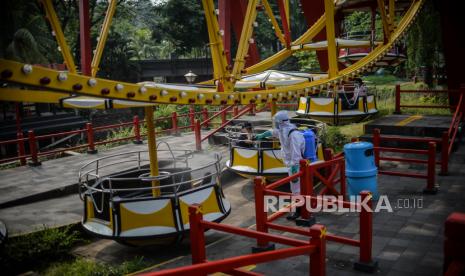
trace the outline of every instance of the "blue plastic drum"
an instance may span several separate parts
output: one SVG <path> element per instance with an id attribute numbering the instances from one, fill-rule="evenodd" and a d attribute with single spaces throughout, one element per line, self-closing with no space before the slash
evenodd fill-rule
<path id="1" fill-rule="evenodd" d="M 345 156 L 346 176 L 349 196 L 357 196 L 362 190 L 367 190 L 371 192 L 374 200 L 377 200 L 379 196 L 377 188 L 377 169 L 374 160 L 373 144 L 368 142 L 355 142 L 344 145 L 344 150 Z"/>

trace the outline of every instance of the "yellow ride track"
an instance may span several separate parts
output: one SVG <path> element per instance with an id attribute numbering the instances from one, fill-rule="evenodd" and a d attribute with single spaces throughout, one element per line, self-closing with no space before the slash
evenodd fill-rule
<path id="1" fill-rule="evenodd" d="M 221 92 L 214 88 L 206 88 L 200 87 L 194 90 L 185 90 L 181 87 L 171 87 L 167 89 L 149 87 L 139 84 L 120 82 L 76 74 L 72 72 L 60 72 L 50 69 L 16 62 L 4 59 L 0 60 L 0 79 L 5 82 L 40 88 L 42 90 L 24 90 L 20 94 L 16 88 L 5 87 L 0 89 L 0 100 L 29 102 L 30 101 L 56 103 L 58 98 L 73 95 L 81 95 L 150 103 L 157 104 L 186 104 L 209 105 L 225 105 L 259 103 L 278 101 L 285 99 L 293 99 L 322 90 L 354 77 L 373 67 L 395 44 L 398 39 L 402 37 L 417 15 L 423 3 L 423 0 L 412 0 L 411 4 L 402 17 L 398 24 L 386 17 L 384 4 L 380 11 L 387 34 L 385 43 L 377 46 L 371 53 L 354 64 L 340 71 L 331 69 L 331 58 L 330 62 L 330 73 L 328 78 L 305 83 L 280 87 L 273 89 L 264 89 L 242 93 L 231 91 Z M 242 73 L 250 74 L 263 71 L 280 62 L 291 55 L 297 47 L 289 47 L 253 66 L 243 70 L 235 69 L 237 75 L 227 75 L 229 71 L 219 76 L 215 73 L 217 79 L 228 79 L 233 82 L 239 78 Z M 293 42 L 291 46 L 300 45 L 309 42 L 324 28 L 328 29 L 328 25 L 334 25 L 334 20 L 326 18 L 326 14 L 334 14 L 334 4 L 326 3 L 327 12 L 310 28 L 299 38 Z M 206 13 L 207 22 L 217 23 L 216 16 Z M 252 24 L 244 24 L 244 28 L 253 28 Z M 217 28 L 217 24 L 208 24 L 213 28 Z M 222 50 L 222 43 L 214 40 L 221 45 L 218 49 Z M 255 17 L 255 13 L 251 12 L 250 16 Z M 211 33 L 211 38 L 215 37 L 215 33 Z M 214 65 L 218 62 L 213 58 Z M 330 48 L 332 43 L 328 43 Z"/>

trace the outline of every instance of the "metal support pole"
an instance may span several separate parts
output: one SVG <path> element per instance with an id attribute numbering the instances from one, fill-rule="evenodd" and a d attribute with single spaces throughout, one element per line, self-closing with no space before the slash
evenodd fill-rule
<path id="1" fill-rule="evenodd" d="M 191 250 L 192 260 L 192 264 L 204 263 L 206 260 L 205 239 L 203 226 L 202 226 L 201 222 L 203 219 L 202 209 L 200 205 L 194 204 L 188 207 L 189 214 L 190 236 Z"/>
<path id="2" fill-rule="evenodd" d="M 363 205 L 360 213 L 360 252 L 359 261 L 354 264 L 354 269 L 362 271 L 371 273 L 375 271 L 377 267 L 378 263 L 372 259 L 372 242 L 373 228 L 372 197 L 371 193 L 368 191 L 361 191 L 360 194 L 362 203 L 368 198 L 367 205 L 370 210 L 366 210 Z"/>
<path id="3" fill-rule="evenodd" d="M 221 119 L 222 125 L 226 123 L 227 121 L 227 111 L 224 107 L 223 110 L 221 114 Z"/>
<path id="4" fill-rule="evenodd" d="M 267 213 L 265 209 L 264 196 L 264 189 L 266 186 L 265 179 L 262 177 L 254 177 L 254 186 L 255 206 L 256 228 L 257 231 L 265 233 L 268 233 L 267 220 Z M 257 253 L 276 249 L 275 248 L 275 245 L 270 243 L 265 239 L 259 237 L 257 240 L 257 246 L 252 248 L 252 253 Z"/>
<path id="5" fill-rule="evenodd" d="M 201 143 L 201 131 L 200 120 L 196 120 L 194 124 L 194 129 L 195 139 L 196 149 L 197 151 L 201 151 L 202 150 Z"/>
<path id="6" fill-rule="evenodd" d="M 423 191 L 423 193 L 430 194 L 436 194 L 438 189 L 437 188 L 435 184 L 435 175 L 436 155 L 436 143 L 432 142 L 429 142 L 428 146 L 428 150 L 427 179 L 427 186 Z"/>
<path id="7" fill-rule="evenodd" d="M 340 192 L 343 197 L 343 200 L 347 200 L 346 189 L 346 183 L 345 166 L 345 161 L 343 158 L 340 163 Z"/>
<path id="8" fill-rule="evenodd" d="M 26 158 L 24 157 L 26 153 L 25 152 L 24 137 L 23 133 L 22 132 L 18 132 L 17 135 L 17 139 L 19 140 L 17 144 L 18 146 L 18 155 L 20 158 L 20 165 L 22 166 L 26 165 Z"/>
<path id="9" fill-rule="evenodd" d="M 28 165 L 33 167 L 42 165 L 41 164 L 41 163 L 38 159 L 38 154 L 37 143 L 35 135 L 33 130 L 29 130 L 28 132 L 29 148 L 30 148 L 31 160 L 28 164 Z"/>
<path id="10" fill-rule="evenodd" d="M 326 34 L 328 45 L 328 60 L 329 68 L 328 72 L 329 74 L 329 78 L 336 77 L 338 73 L 337 49 L 335 38 L 334 9 L 334 0 L 324 0 L 325 11 L 326 21 Z"/>
<path id="11" fill-rule="evenodd" d="M 145 119 L 147 127 L 147 140 L 148 148 L 150 163 L 150 176 L 154 177 L 159 175 L 158 161 L 156 143 L 155 129 L 153 115 L 154 109 L 153 111 L 153 106 L 147 106 L 144 108 L 145 114 Z M 160 189 L 154 188 L 152 192 L 153 197 L 157 197 L 160 196 Z M 152 187 L 159 187 L 159 181 L 157 180 L 152 180 Z"/>
<path id="12" fill-rule="evenodd" d="M 193 108 L 191 106 L 189 109 L 189 114 L 188 114 L 191 128 L 192 131 L 196 130 L 195 129 L 195 112 Z"/>
<path id="13" fill-rule="evenodd" d="M 143 143 L 141 138 L 140 129 L 140 121 L 138 116 L 136 114 L 133 118 L 133 122 L 134 134 L 135 138 L 133 142 L 135 144 L 141 144 Z"/>
<path id="14" fill-rule="evenodd" d="M 375 164 L 379 169 L 380 163 L 380 149 L 379 151 L 380 143 L 380 129 L 376 128 L 373 131 L 373 140 L 374 154 Z"/>
<path id="15" fill-rule="evenodd" d="M 326 227 L 319 224 L 315 224 L 309 229 L 311 238 L 310 241 L 310 245 L 314 245 L 318 248 L 316 251 L 310 254 L 309 271 L 311 276 L 318 275 L 322 276 L 326 275 Z"/>
<path id="16" fill-rule="evenodd" d="M 97 151 L 95 147 L 94 136 L 94 132 L 92 123 L 87 123 L 86 126 L 87 140 L 88 144 L 88 148 L 87 153 L 89 154 L 93 154 L 97 153 Z"/>
<path id="17" fill-rule="evenodd" d="M 277 112 L 277 105 L 276 101 L 272 100 L 270 104 L 271 104 L 271 108 L 270 106 L 271 112 L 271 116 L 273 117 Z"/>
<path id="18" fill-rule="evenodd" d="M 204 130 L 208 130 L 209 128 L 209 122 L 207 121 L 209 117 L 208 110 L 207 108 L 203 108 L 202 111 L 203 120 L 205 121 L 204 125 L 202 126 Z"/>
<path id="19" fill-rule="evenodd" d="M 395 109 L 394 114 L 401 114 L 400 105 L 400 101 L 401 93 L 400 86 L 398 83 L 395 87 Z"/>
<path id="20" fill-rule="evenodd" d="M 442 135 L 441 144 L 441 170 L 440 175 L 444 175 L 442 176 L 448 175 L 448 169 L 449 155 L 448 151 L 449 145 L 449 136 L 447 131 L 444 131 Z"/>
<path id="21" fill-rule="evenodd" d="M 172 129 L 171 131 L 172 135 L 178 136 L 179 135 L 178 122 L 177 116 L 177 112 L 173 112 L 172 115 L 171 120 L 172 118 Z"/>

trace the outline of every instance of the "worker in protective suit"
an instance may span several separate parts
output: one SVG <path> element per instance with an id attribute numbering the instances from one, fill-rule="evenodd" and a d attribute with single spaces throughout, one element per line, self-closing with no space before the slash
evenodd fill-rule
<path id="1" fill-rule="evenodd" d="M 285 165 L 288 169 L 289 176 L 299 172 L 299 163 L 302 158 L 303 160 L 303 153 L 305 150 L 305 141 L 301 132 L 297 131 L 297 127 L 289 122 L 288 112 L 283 110 L 276 113 L 273 118 L 274 124 L 274 128 L 256 136 L 258 141 L 267 137 L 278 137 L 281 145 L 281 154 Z M 300 195 L 300 179 L 298 178 L 290 182 L 291 191 L 293 195 Z M 290 214 L 287 218 L 289 220 L 296 220 L 300 215 L 300 207 L 298 207 L 294 213 Z"/>

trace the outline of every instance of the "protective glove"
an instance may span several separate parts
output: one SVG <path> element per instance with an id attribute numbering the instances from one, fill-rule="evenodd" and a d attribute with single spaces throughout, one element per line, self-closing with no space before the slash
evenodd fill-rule
<path id="1" fill-rule="evenodd" d="M 299 165 L 292 165 L 290 170 L 291 172 L 291 174 L 295 174 L 298 173 L 299 169 Z"/>
<path id="2" fill-rule="evenodd" d="M 272 132 L 269 130 L 267 131 L 266 131 L 260 134 L 257 134 L 256 137 L 257 140 L 262 140 L 268 137 L 271 137 L 272 136 Z"/>

